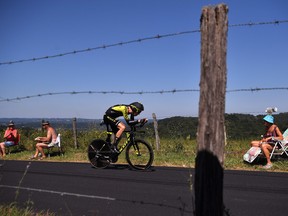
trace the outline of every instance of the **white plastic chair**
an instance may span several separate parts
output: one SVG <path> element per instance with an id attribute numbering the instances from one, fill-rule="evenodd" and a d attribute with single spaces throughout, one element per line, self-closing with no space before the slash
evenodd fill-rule
<path id="1" fill-rule="evenodd" d="M 50 157 L 50 155 L 51 149 L 55 147 L 58 148 L 59 155 L 63 155 L 61 143 L 61 134 L 58 134 L 56 140 L 56 142 L 54 143 L 49 144 L 48 147 L 48 157 Z"/>

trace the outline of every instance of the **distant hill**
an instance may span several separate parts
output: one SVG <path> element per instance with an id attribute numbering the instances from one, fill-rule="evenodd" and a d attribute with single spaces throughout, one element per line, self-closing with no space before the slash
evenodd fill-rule
<path id="1" fill-rule="evenodd" d="M 258 137 L 264 132 L 263 122 L 262 118 L 266 115 L 257 115 L 257 116 L 246 114 L 225 114 L 225 122 L 227 137 L 233 139 L 237 138 Z M 198 123 L 198 117 L 186 117 L 177 116 L 158 120 L 158 129 L 160 137 L 176 138 L 196 138 L 197 129 Z M 85 119 L 77 118 L 76 120 L 77 130 L 98 129 L 105 130 L 105 127 L 100 127 L 100 123 L 101 119 Z M 12 118 L 18 128 L 24 127 L 27 128 L 41 128 L 42 118 Z M 49 119 L 44 119 L 50 121 L 53 126 L 57 128 L 71 129 L 73 124 L 73 119 L 67 118 L 53 118 Z M 288 127 L 288 113 L 281 113 L 273 115 L 275 118 L 275 122 L 279 127 L 283 133 Z M 153 121 L 149 119 L 149 123 L 142 129 L 146 130 L 147 135 L 154 135 L 154 128 Z M 0 128 L 6 128 L 7 123 L 12 119 L 8 118 L 0 118 Z"/>
<path id="2" fill-rule="evenodd" d="M 260 137 L 264 131 L 263 120 L 262 120 L 265 115 L 257 115 L 257 116 L 246 114 L 225 114 L 225 122 L 227 137 L 232 139 L 252 137 Z M 187 138 L 196 138 L 197 129 L 198 123 L 198 117 L 182 117 L 178 116 L 164 119 L 158 121 L 158 129 L 160 137 L 167 137 L 180 138 L 178 137 Z M 283 133 L 288 127 L 288 113 L 281 113 L 273 115 L 275 118 L 275 122 Z M 153 127 L 153 124 L 148 126 Z M 152 129 L 148 130 L 151 131 Z"/>
<path id="3" fill-rule="evenodd" d="M 21 127 L 30 128 L 41 128 L 41 124 L 43 120 L 44 119 L 38 118 L 0 118 L 0 126 L 5 127 L 10 120 L 13 120 L 14 122 L 17 126 L 17 128 L 23 128 Z M 99 129 L 101 120 L 97 119 L 90 119 L 76 118 L 76 123 L 77 129 L 88 129 L 95 128 Z M 75 121 L 71 118 L 45 118 L 45 120 L 50 122 L 53 127 L 57 128 L 61 128 L 68 129 L 73 127 L 73 121 Z"/>

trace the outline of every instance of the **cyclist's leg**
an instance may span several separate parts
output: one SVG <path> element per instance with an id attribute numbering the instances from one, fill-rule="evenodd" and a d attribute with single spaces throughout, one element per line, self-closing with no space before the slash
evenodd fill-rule
<path id="1" fill-rule="evenodd" d="M 116 147 L 121 139 L 122 135 L 126 128 L 125 124 L 123 122 L 119 121 L 118 122 L 116 125 L 117 125 L 117 132 L 115 134 L 115 140 L 114 145 L 115 143 Z"/>
<path id="2" fill-rule="evenodd" d="M 115 135 L 114 140 L 112 142 L 114 151 L 118 152 L 117 146 L 121 138 L 122 133 L 124 132 L 126 127 L 125 124 L 120 121 L 109 116 L 105 115 L 104 118 L 105 125 L 106 124 L 110 126 L 112 130 Z"/>

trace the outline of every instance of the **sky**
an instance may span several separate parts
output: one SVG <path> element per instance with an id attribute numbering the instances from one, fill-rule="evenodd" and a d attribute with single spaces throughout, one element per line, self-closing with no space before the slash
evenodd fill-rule
<path id="1" fill-rule="evenodd" d="M 128 104 L 135 101 L 141 101 L 146 108 L 140 116 L 150 118 L 154 112 L 159 119 L 175 116 L 198 116 L 199 103 L 200 61 L 201 36 L 200 29 L 200 19 L 203 7 L 224 3 L 229 7 L 228 20 L 230 25 L 288 20 L 288 0 L 229 0 L 223 1 L 205 0 L 66 0 L 0 0 L 0 118 L 83 118 L 96 119 L 101 118 L 106 110 L 114 104 Z M 271 88 L 271 90 L 226 92 L 225 113 L 264 114 L 266 107 L 277 107 L 280 112 L 288 112 L 288 82 L 287 78 L 288 58 L 288 22 L 278 24 L 228 27 L 227 50 L 227 91 L 240 89 Z M 153 37 L 154 39 L 120 45 L 121 42 L 126 42 Z M 46 56 L 50 58 L 40 60 L 17 62 L 21 60 L 27 60 Z M 91 50 L 60 56 L 65 53 L 89 49 L 96 48 Z M 157 35 L 169 35 L 173 36 L 156 39 Z M 94 93 L 71 94 L 71 92 L 90 92 Z M 191 30 L 193 33 L 177 34 Z M 5 100 L 25 97 L 20 100 Z M 178 90 L 172 94 L 164 92 Z M 108 48 L 101 48 L 104 44 Z M 60 57 L 50 57 L 55 55 Z M 275 89 L 280 87 L 285 89 Z"/>

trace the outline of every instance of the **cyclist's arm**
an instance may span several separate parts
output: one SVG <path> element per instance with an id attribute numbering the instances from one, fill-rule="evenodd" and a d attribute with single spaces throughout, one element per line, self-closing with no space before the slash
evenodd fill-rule
<path id="1" fill-rule="evenodd" d="M 127 123 L 127 124 L 132 125 L 137 125 L 135 124 L 141 123 L 141 125 L 143 125 L 149 120 L 145 118 L 142 119 L 134 120 L 134 116 L 132 113 L 129 118 L 128 107 L 125 105 L 119 105 L 114 107 L 113 106 L 113 110 L 117 111 L 122 112 L 122 114 L 124 118 Z"/>
<path id="2" fill-rule="evenodd" d="M 141 125 L 143 125 L 149 120 L 146 118 L 142 118 L 144 119 L 130 120 L 128 123 L 128 124 L 133 125 L 135 125 L 141 123 Z"/>
<path id="3" fill-rule="evenodd" d="M 130 125 L 135 125 L 139 123 L 139 121 L 137 120 L 129 120 L 127 123 Z"/>

